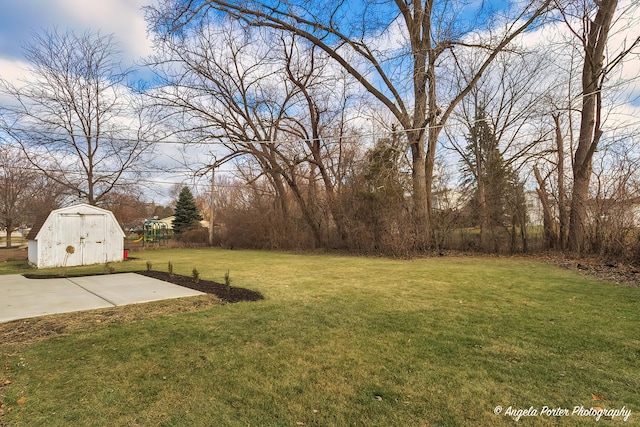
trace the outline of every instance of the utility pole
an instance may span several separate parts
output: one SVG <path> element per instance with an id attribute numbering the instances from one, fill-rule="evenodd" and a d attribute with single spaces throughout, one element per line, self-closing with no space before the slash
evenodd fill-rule
<path id="1" fill-rule="evenodd" d="M 207 169 L 211 169 L 210 196 L 209 223 L 209 233 L 208 240 L 209 246 L 213 246 L 214 242 L 215 209 L 215 169 L 230 160 L 237 156 L 237 154 L 232 154 L 224 156 L 220 159 L 217 159 L 215 155 L 212 153 L 213 162 L 209 165 L 207 165 L 202 169 L 202 177 L 205 174 Z"/>

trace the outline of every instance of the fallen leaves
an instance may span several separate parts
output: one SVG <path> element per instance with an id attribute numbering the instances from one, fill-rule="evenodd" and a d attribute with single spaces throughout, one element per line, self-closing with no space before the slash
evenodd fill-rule
<path id="1" fill-rule="evenodd" d="M 8 405 L 4 402 L 0 401 L 0 426 L 4 425 L 1 419 L 3 416 L 8 414 L 14 410 L 14 408 Z M 12 384 L 11 380 L 4 378 L 0 378 L 0 388 L 8 386 Z M 17 405 L 24 405 L 28 399 L 23 396 L 16 401 Z M 4 396 L 0 395 L 0 398 Z"/>
<path id="2" fill-rule="evenodd" d="M 592 394 L 592 399 L 595 401 L 602 401 L 607 399 L 602 395 Z"/>
<path id="3" fill-rule="evenodd" d="M 2 397 L 4 397 L 1 393 L 0 395 L 0 426 L 3 426 L 2 417 L 6 415 L 12 411 L 13 409 L 12 407 L 8 407 L 3 401 L 2 403 Z M 8 386 L 13 383 L 12 382 L 12 381 L 8 379 L 4 378 L 0 378 L 0 388 Z"/>
<path id="4" fill-rule="evenodd" d="M 0 403 L 0 417 L 1 417 L 10 413 L 14 410 L 14 408 L 10 406 L 6 406 L 3 402 L 1 405 Z M 26 397 L 20 397 L 22 398 L 18 399 L 16 403 L 19 405 L 24 405 L 27 401 Z M 4 425 L 0 419 L 0 426 Z"/>

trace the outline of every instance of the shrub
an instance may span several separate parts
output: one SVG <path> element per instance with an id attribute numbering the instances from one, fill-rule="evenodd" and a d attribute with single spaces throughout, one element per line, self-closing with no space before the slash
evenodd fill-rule
<path id="1" fill-rule="evenodd" d="M 104 272 L 110 274 L 116 273 L 115 272 L 115 268 L 111 263 L 107 262 L 104 266 Z"/>
<path id="2" fill-rule="evenodd" d="M 194 227 L 183 231 L 178 235 L 176 235 L 176 240 L 184 244 L 189 245 L 207 245 L 208 243 L 209 233 L 207 228 L 203 227 Z"/>
<path id="3" fill-rule="evenodd" d="M 229 289 L 231 282 L 229 271 L 228 269 L 224 277 L 225 280 L 225 284 Z"/>

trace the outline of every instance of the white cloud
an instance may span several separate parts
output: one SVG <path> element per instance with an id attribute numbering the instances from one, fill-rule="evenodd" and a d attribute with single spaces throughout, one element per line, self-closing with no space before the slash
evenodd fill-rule
<path id="1" fill-rule="evenodd" d="M 25 74 L 28 72 L 29 66 L 25 61 L 18 60 L 14 59 L 9 59 L 0 57 L 0 78 L 11 82 L 15 84 L 19 83 L 20 79 L 24 78 Z"/>
<path id="2" fill-rule="evenodd" d="M 554 22 L 546 25 L 524 35 L 521 40 L 525 46 L 547 54 L 555 68 L 549 69 L 545 76 L 551 81 L 559 79 L 563 82 L 568 78 L 572 67 L 574 75 L 573 106 L 579 108 L 581 102 L 579 80 L 584 54 L 579 41 L 564 22 Z M 639 126 L 640 107 L 637 102 L 640 95 L 640 45 L 636 47 L 611 73 L 604 87 L 604 105 L 607 109 L 607 122 L 604 126 L 611 131 Z M 622 0 L 619 5 L 609 36 L 605 63 L 610 64 L 617 55 L 630 47 L 631 43 L 640 36 L 640 3 L 635 0 Z M 582 22 L 574 18 L 569 20 L 575 31 L 581 31 Z"/>
<path id="3" fill-rule="evenodd" d="M 121 0 L 95 1 L 89 2 L 85 0 L 59 0 L 58 4 L 62 12 L 70 18 L 74 27 L 98 30 L 105 34 L 113 33 L 128 59 L 133 60 L 151 53 L 151 43 L 146 36 L 146 23 L 141 8 L 150 2 L 146 0 Z"/>
<path id="4" fill-rule="evenodd" d="M 123 54 L 125 66 L 132 66 L 136 60 L 151 53 L 151 42 L 147 39 L 146 25 L 142 8 L 154 0 L 101 0 L 97 1 L 77 0 L 34 0 L 9 2 L 5 0 L 1 0 L 3 13 L 0 17 L 0 59 L 14 59 L 22 57 L 22 46 L 30 42 L 33 33 L 56 28 L 61 32 L 69 30 L 80 32 L 88 30 L 99 31 L 103 34 L 113 34 Z M 3 67 L 3 74 L 7 70 Z"/>

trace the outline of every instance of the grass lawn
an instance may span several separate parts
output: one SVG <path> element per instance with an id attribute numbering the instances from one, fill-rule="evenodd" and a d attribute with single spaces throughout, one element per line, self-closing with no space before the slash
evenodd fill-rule
<path id="1" fill-rule="evenodd" d="M 203 278 L 223 282 L 228 270 L 232 285 L 261 291 L 266 300 L 213 307 L 205 310 L 100 327 L 33 344 L 0 346 L 0 399 L 4 399 L 0 421 L 12 426 L 407 426 L 514 425 L 514 417 L 504 413 L 532 408 L 538 415 L 519 418 L 522 425 L 596 425 L 596 416 L 585 416 L 590 407 L 632 410 L 625 425 L 640 424 L 640 289 L 602 282 L 531 260 L 515 258 L 460 257 L 408 260 L 205 249 L 139 252 L 130 255 L 139 259 L 118 265 L 118 270 L 144 269 L 147 262 L 164 271 L 170 260 L 177 274 L 191 275 L 194 266 Z M 556 417 L 541 413 L 544 408 L 568 410 L 568 415 Z M 586 412 L 570 415 L 580 405 Z M 497 406 L 503 407 L 500 416 L 493 413 Z M 2 378 L 12 382 L 2 387 Z M 623 424 L 622 416 L 613 422 Z"/>

